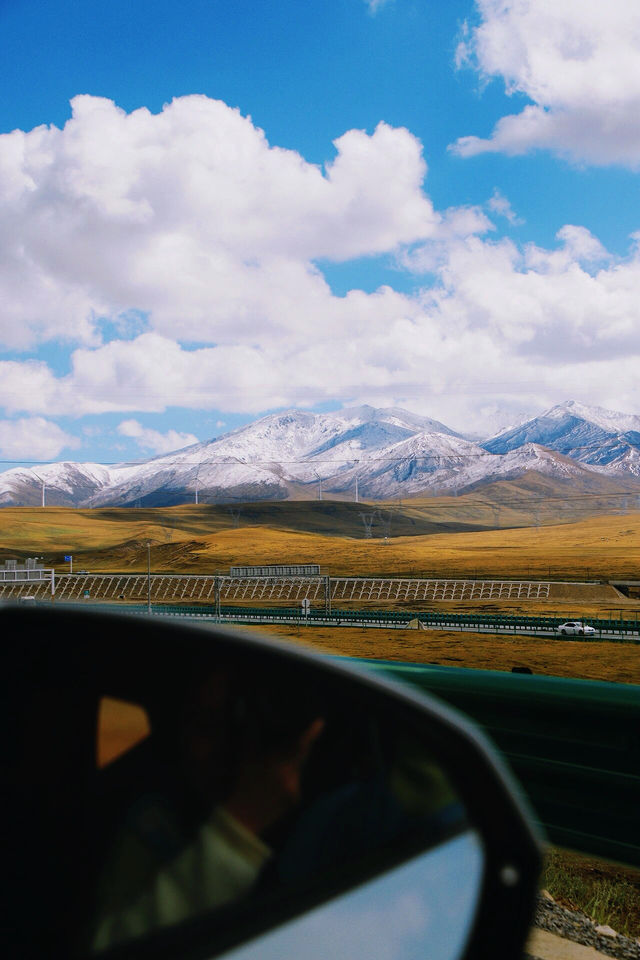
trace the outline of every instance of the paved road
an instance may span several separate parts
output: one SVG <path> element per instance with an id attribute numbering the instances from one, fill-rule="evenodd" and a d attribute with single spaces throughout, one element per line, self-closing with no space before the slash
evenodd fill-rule
<path id="1" fill-rule="evenodd" d="M 203 622 L 250 624 L 268 624 L 273 623 L 289 625 L 369 628 L 389 630 L 401 630 L 412 629 L 404 622 L 375 621 L 370 619 L 351 619 L 343 621 L 334 617 L 307 619 L 277 616 L 279 614 L 267 615 L 225 614 L 218 619 L 209 614 L 182 614 L 174 612 L 166 613 L 156 609 L 152 615 L 157 616 L 187 619 Z M 441 624 L 429 623 L 424 626 L 424 630 L 439 630 L 451 632 L 498 634 L 508 636 L 523 635 L 555 638 L 565 640 L 579 640 L 584 641 L 584 637 L 561 637 L 551 628 L 536 627 L 532 628 L 495 625 L 485 626 L 461 624 Z M 636 643 L 640 642 L 640 632 L 603 631 L 597 633 L 591 642 L 601 640 Z"/>
<path id="2" fill-rule="evenodd" d="M 534 930 L 527 943 L 523 960 L 605 960 L 606 955 L 590 947 L 573 942 L 546 931 Z"/>

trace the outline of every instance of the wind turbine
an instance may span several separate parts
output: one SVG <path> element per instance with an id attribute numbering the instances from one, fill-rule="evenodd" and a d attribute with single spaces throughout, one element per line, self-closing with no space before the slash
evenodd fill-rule
<path id="1" fill-rule="evenodd" d="M 44 509 L 45 505 L 45 491 L 46 487 L 44 479 L 37 474 L 33 467 L 30 467 L 31 470 L 40 482 L 42 486 L 41 505 Z"/>
<path id="2" fill-rule="evenodd" d="M 316 470 L 314 469 L 313 471 L 315 475 L 319 482 L 318 493 L 318 499 L 322 501 L 322 478 Z"/>

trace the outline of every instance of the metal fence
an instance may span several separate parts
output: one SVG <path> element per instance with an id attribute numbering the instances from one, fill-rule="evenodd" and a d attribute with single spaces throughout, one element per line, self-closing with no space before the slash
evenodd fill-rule
<path id="1" fill-rule="evenodd" d="M 347 609 L 327 608 L 324 600 L 315 606 L 303 611 L 300 605 L 293 607 L 268 607 L 223 605 L 219 602 L 195 605 L 162 603 L 151 606 L 151 614 L 159 616 L 196 618 L 201 620 L 228 621 L 242 624 L 299 623 L 338 626 L 363 626 L 406 629 L 410 626 L 421 626 L 426 629 L 449 629 L 472 632 L 489 632 L 505 635 L 520 633 L 541 636 L 554 636 L 559 623 L 570 618 L 558 615 L 534 616 L 478 613 L 460 614 L 429 610 Z M 583 622 L 594 627 L 596 633 L 583 636 L 566 636 L 563 640 L 586 642 L 608 641 L 640 644 L 640 623 L 637 618 L 625 619 L 584 617 Z M 123 605 L 124 613 L 146 614 L 150 611 L 146 603 Z M 101 604 L 94 596 L 92 606 L 113 611 L 114 602 Z"/>
<path id="2" fill-rule="evenodd" d="M 329 605 L 334 602 L 427 602 L 499 599 L 548 599 L 551 583 L 543 581 L 455 580 L 407 578 L 355 578 L 312 576 L 262 576 L 240 577 L 205 575 L 155 574 L 151 576 L 151 601 L 155 603 L 175 601 L 212 602 L 271 602 L 296 603 L 304 599 Z M 61 574 L 56 579 L 56 598 L 63 600 L 83 599 L 86 595 L 95 600 L 143 600 L 147 598 L 148 579 L 146 574 Z M 0 599 L 7 599 L 29 593 L 43 597 L 48 585 L 30 583 L 27 592 L 18 583 L 0 583 Z"/>

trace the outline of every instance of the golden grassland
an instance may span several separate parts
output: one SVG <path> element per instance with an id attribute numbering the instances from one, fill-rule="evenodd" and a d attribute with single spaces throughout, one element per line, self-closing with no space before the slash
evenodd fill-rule
<path id="1" fill-rule="evenodd" d="M 237 529 L 228 513 L 211 507 L 190 505 L 170 508 L 77 510 L 65 508 L 7 508 L 0 511 L 0 557 L 41 555 L 64 571 L 63 554 L 72 553 L 77 568 L 84 567 L 96 572 L 145 570 L 147 559 L 146 541 L 150 539 L 153 572 L 223 572 L 235 564 L 318 563 L 331 575 L 385 575 L 546 579 L 636 579 L 640 571 L 640 512 L 596 516 L 574 522 L 535 527 L 434 533 L 367 540 L 351 521 L 342 524 L 338 516 L 332 526 L 325 513 L 316 515 L 324 521 L 315 525 L 324 532 L 294 526 L 313 526 L 314 504 L 286 504 L 274 517 L 265 508 L 240 520 Z"/>
<path id="2" fill-rule="evenodd" d="M 378 628 L 348 628 L 274 625 L 252 628 L 258 631 L 273 634 L 293 643 L 307 646 L 319 652 L 338 655 L 481 669 L 511 671 L 514 666 L 527 666 L 536 674 L 573 678 L 640 684 L 640 645 L 608 642 L 582 642 L 549 638 L 463 633 L 445 631 L 399 630 L 388 631 Z"/>

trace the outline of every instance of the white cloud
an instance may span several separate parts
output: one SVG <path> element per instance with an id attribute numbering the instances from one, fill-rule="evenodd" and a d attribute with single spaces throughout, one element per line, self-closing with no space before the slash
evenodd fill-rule
<path id="1" fill-rule="evenodd" d="M 0 269 L 0 342 L 18 349 L 59 336 L 91 347 L 100 341 L 98 317 L 116 318 L 132 310 L 149 315 L 149 328 L 171 337 L 209 342 L 252 342 L 257 330 L 267 327 L 280 337 L 299 325 L 309 307 L 330 299 L 331 293 L 312 261 L 322 258 L 338 261 L 390 251 L 434 234 L 441 219 L 421 189 L 426 170 L 420 143 L 410 132 L 380 123 L 372 134 L 352 129 L 335 140 L 335 156 L 322 170 L 293 151 L 270 146 L 263 132 L 237 110 L 201 95 L 178 98 L 156 115 L 143 108 L 127 114 L 107 99 L 82 95 L 72 100 L 72 119 L 61 129 L 45 127 L 0 136 L 0 237 L 5 251 Z"/>
<path id="2" fill-rule="evenodd" d="M 532 102 L 519 113 L 500 118 L 490 137 L 464 136 L 452 148 L 463 157 L 491 151 L 519 154 L 538 148 L 548 149 L 579 162 L 626 165 L 634 169 L 640 168 L 640 6 L 631 0 L 609 0 L 605 3 L 580 0 L 475 0 L 481 22 L 472 29 L 467 26 L 457 52 L 457 63 L 474 66 L 484 80 L 499 77 L 504 81 L 507 93 L 524 95 Z"/>
<path id="3" fill-rule="evenodd" d="M 57 457 L 63 449 L 74 449 L 80 446 L 79 439 L 65 432 L 57 424 L 40 417 L 12 420 L 0 420 L 0 456 L 6 459 L 25 460 L 48 460 Z"/>
<path id="4" fill-rule="evenodd" d="M 80 348 L 73 354 L 70 375 L 58 378 L 40 364 L 0 363 L 0 402 L 15 410 L 52 415 L 128 411 L 160 412 L 170 406 L 251 413 L 287 406 L 304 406 L 335 399 L 404 404 L 465 429 L 481 430 L 498 415 L 514 418 L 571 396 L 605 406 L 637 409 L 637 369 L 640 350 L 640 251 L 633 245 L 627 258 L 614 259 L 583 226 L 565 225 L 552 248 L 460 233 L 413 250 L 409 262 L 414 270 L 435 270 L 435 282 L 413 297 L 384 288 L 371 296 L 357 290 L 342 298 L 331 298 L 314 307 L 298 335 L 272 341 L 268 330 L 257 336 L 254 344 L 226 344 L 189 349 L 159 333 L 145 333 L 130 341 L 114 341 L 97 348 Z M 192 438 L 163 438 L 167 448 L 175 448 Z M 142 438 L 145 429 L 137 424 L 128 433 Z M 149 449 L 162 449 L 156 432 Z"/>
<path id="5" fill-rule="evenodd" d="M 123 421 L 118 425 L 117 431 L 121 435 L 135 440 L 140 448 L 160 454 L 180 449 L 198 442 L 198 438 L 194 434 L 178 432 L 172 429 L 164 433 L 145 427 L 138 421 L 134 419 Z"/>
<path id="6" fill-rule="evenodd" d="M 292 152 L 270 147 L 261 131 L 237 111 L 203 97 L 181 98 L 154 116 L 144 109 L 128 115 L 106 100 L 82 96 L 74 101 L 74 118 L 62 130 L 44 128 L 0 138 L 0 234 L 8 255 L 0 269 L 0 298 L 7 303 L 3 340 L 17 344 L 65 334 L 73 341 L 69 374 L 57 377 L 44 361 L 0 360 L 0 405 L 10 414 L 41 416 L 158 412 L 170 407 L 250 414 L 291 405 L 303 406 L 338 399 L 406 405 L 475 430 L 505 406 L 516 415 L 569 396 L 611 406 L 636 407 L 637 359 L 640 349 L 640 254 L 634 245 L 626 258 L 615 258 L 581 225 L 564 225 L 551 249 L 492 238 L 496 227 L 479 206 L 435 212 L 421 185 L 426 170 L 420 143 L 407 131 L 380 124 L 372 135 L 352 130 L 336 141 L 336 158 L 323 171 Z M 426 286 L 413 296 L 385 286 L 370 294 L 357 290 L 335 297 L 315 261 L 325 258 L 341 260 L 389 251 Z M 187 433 L 173 438 L 128 420 L 131 437 L 155 452 L 196 439 Z M 513 221 L 515 213 L 497 189 L 486 208 Z M 125 318 L 109 328 L 122 338 L 102 343 L 100 317 Z M 17 283 L 10 268 L 22 263 Z"/>
<path id="7" fill-rule="evenodd" d="M 487 207 L 491 212 L 503 217 L 513 226 L 524 224 L 524 221 L 516 215 L 508 199 L 496 187 L 491 197 L 487 203 Z"/>
<path id="8" fill-rule="evenodd" d="M 383 7 L 393 0 L 365 0 L 371 14 L 375 14 Z"/>

